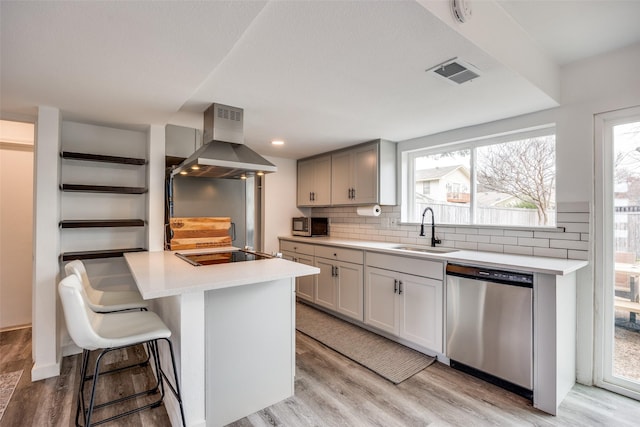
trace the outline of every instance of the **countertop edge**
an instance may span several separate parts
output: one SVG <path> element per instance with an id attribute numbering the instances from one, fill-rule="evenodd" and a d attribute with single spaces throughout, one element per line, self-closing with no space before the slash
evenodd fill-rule
<path id="1" fill-rule="evenodd" d="M 369 251 L 420 259 L 473 264 L 489 267 L 505 268 L 530 272 L 560 276 L 571 274 L 588 265 L 588 261 L 557 258 L 542 257 L 464 250 L 458 250 L 448 253 L 422 253 L 394 248 L 398 246 L 419 246 L 417 245 L 404 245 L 400 243 L 394 243 L 340 239 L 335 239 L 328 237 L 279 236 L 278 239 L 298 242 L 307 244 L 339 247 Z"/>
<path id="2" fill-rule="evenodd" d="M 320 272 L 319 268 L 289 261 L 280 258 L 252 261 L 250 267 L 245 263 L 237 263 L 222 265 L 197 267 L 190 265 L 174 256 L 173 252 L 164 251 L 125 254 L 125 260 L 141 295 L 146 300 L 157 298 L 179 295 L 192 292 L 201 292 L 242 286 L 284 279 L 313 275 Z M 215 277 L 211 275 L 212 268 L 217 268 Z M 158 274 L 156 270 L 163 270 L 164 274 Z M 165 280 L 163 284 L 157 283 L 161 280 Z"/>

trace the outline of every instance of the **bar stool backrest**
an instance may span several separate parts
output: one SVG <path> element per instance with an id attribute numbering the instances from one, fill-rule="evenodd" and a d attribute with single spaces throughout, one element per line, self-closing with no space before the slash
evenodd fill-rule
<path id="1" fill-rule="evenodd" d="M 83 287 L 88 298 L 88 302 L 91 304 L 92 302 L 97 303 L 100 299 L 102 292 L 92 287 L 83 262 L 80 260 L 73 260 L 65 265 L 65 271 L 66 275 L 75 274 L 80 280 Z"/>
<path id="2" fill-rule="evenodd" d="M 83 349 L 92 350 L 104 347 L 101 344 L 102 339 L 95 331 L 92 325 L 100 322 L 101 314 L 96 313 L 90 309 L 86 301 L 86 295 L 80 279 L 75 274 L 71 274 L 63 279 L 59 284 L 58 289 L 62 304 L 65 319 L 68 331 L 72 339 L 76 345 Z"/>

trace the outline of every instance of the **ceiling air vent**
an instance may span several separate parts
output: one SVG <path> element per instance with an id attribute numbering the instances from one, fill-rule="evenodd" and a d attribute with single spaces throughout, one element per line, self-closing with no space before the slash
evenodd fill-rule
<path id="1" fill-rule="evenodd" d="M 457 58 L 453 58 L 427 70 L 427 72 L 433 72 L 437 77 L 446 79 L 449 82 L 457 84 L 461 84 L 479 77 L 479 71 L 472 65 Z"/>

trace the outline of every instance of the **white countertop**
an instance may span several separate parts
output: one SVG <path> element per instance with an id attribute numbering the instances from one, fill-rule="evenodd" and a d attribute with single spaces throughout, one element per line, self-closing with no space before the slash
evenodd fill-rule
<path id="1" fill-rule="evenodd" d="M 560 276 L 572 273 L 588 265 L 588 261 L 541 257 L 463 250 L 445 253 L 428 253 L 397 249 L 397 247 L 420 247 L 416 245 L 342 239 L 336 239 L 328 237 L 315 237 L 281 236 L 281 239 L 316 245 L 324 245 L 364 250 L 411 257 L 444 261 L 454 263 L 470 264 L 489 267 L 496 267 L 509 270 L 548 274 Z"/>
<path id="2" fill-rule="evenodd" d="M 318 268 L 277 258 L 225 264 L 194 266 L 176 256 L 174 251 L 157 251 L 155 252 L 138 252 L 125 254 L 125 259 L 132 273 L 139 290 L 144 299 L 150 299 L 178 295 L 189 292 L 213 290 L 246 285 L 293 277 L 312 275 L 320 273 Z M 215 249 L 181 250 L 180 253 L 198 253 L 225 252 L 236 248 L 215 248 Z"/>

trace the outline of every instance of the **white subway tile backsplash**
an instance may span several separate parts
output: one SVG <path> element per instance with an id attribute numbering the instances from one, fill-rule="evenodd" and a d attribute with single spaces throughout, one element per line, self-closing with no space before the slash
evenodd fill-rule
<path id="1" fill-rule="evenodd" d="M 538 247 L 534 247 L 533 256 L 540 256 L 556 258 L 567 258 L 568 253 L 566 249 L 544 248 Z"/>
<path id="2" fill-rule="evenodd" d="M 444 240 L 453 241 L 466 241 L 467 236 L 463 234 L 447 233 L 445 233 L 444 236 Z"/>
<path id="3" fill-rule="evenodd" d="M 533 254 L 533 247 L 522 246 L 506 245 L 505 245 L 503 249 L 504 253 L 514 254 L 521 255 L 527 255 L 532 256 Z"/>
<path id="4" fill-rule="evenodd" d="M 497 244 L 508 245 L 517 245 L 518 243 L 518 238 L 516 237 L 495 236 L 494 236 L 491 236 L 491 243 Z"/>
<path id="5" fill-rule="evenodd" d="M 531 238 L 534 236 L 534 232 L 532 231 L 518 230 L 504 230 L 504 236 L 508 236 L 523 237 Z"/>
<path id="6" fill-rule="evenodd" d="M 580 240 L 580 234 L 578 233 L 549 232 L 539 231 L 534 231 L 534 237 L 537 238 L 553 239 L 572 240 Z"/>
<path id="7" fill-rule="evenodd" d="M 478 233 L 478 229 L 476 228 L 455 228 L 455 232 L 457 233 L 471 235 L 477 235 Z"/>
<path id="8" fill-rule="evenodd" d="M 478 243 L 478 250 L 480 251 L 493 252 L 497 252 L 502 253 L 504 248 L 503 245 L 494 244 Z"/>
<path id="9" fill-rule="evenodd" d="M 568 250 L 568 257 L 569 259 L 582 260 L 589 260 L 589 252 L 587 251 L 572 250 Z"/>
<path id="10" fill-rule="evenodd" d="M 474 250 L 474 251 L 478 249 L 478 244 L 474 242 L 459 241 L 455 241 L 453 247 L 458 249 L 469 250 Z"/>
<path id="11" fill-rule="evenodd" d="M 478 234 L 481 235 L 491 235 L 500 236 L 504 235 L 504 231 L 503 229 L 493 228 L 479 228 L 478 230 Z"/>
<path id="12" fill-rule="evenodd" d="M 561 223 L 558 223 L 557 226 L 559 227 L 563 227 L 565 230 L 565 232 L 576 233 L 587 233 L 590 231 L 589 228 L 590 227 L 589 223 L 576 223 L 565 222 Z"/>
<path id="13" fill-rule="evenodd" d="M 399 243 L 405 244 L 416 245 L 417 243 L 417 239 L 415 238 L 411 238 L 407 237 L 409 238 L 401 238 Z"/>
<path id="14" fill-rule="evenodd" d="M 549 240 L 547 239 L 525 238 L 518 238 L 518 245 L 520 246 L 533 247 L 549 247 Z"/>
<path id="15" fill-rule="evenodd" d="M 550 248 L 558 248 L 578 250 L 582 250 L 587 251 L 589 248 L 589 243 L 584 241 L 562 240 L 555 240 L 551 239 L 550 242 Z"/>
<path id="16" fill-rule="evenodd" d="M 550 228 L 544 229 L 503 229 L 499 227 L 436 225 L 436 237 L 442 239 L 442 246 L 462 249 L 560 258 L 589 259 L 590 237 L 590 225 L 589 202 L 557 203 L 557 229 Z M 430 223 L 425 224 L 425 237 L 419 237 L 420 224 L 400 224 L 400 206 L 382 206 L 382 214 L 378 217 L 366 217 L 358 216 L 354 207 L 313 208 L 312 216 L 326 216 L 330 218 L 331 224 L 330 233 L 332 237 L 429 246 L 431 234 Z"/>
<path id="17" fill-rule="evenodd" d="M 491 236 L 485 235 L 467 235 L 467 241 L 471 242 L 484 243 L 490 243 L 491 241 Z"/>

